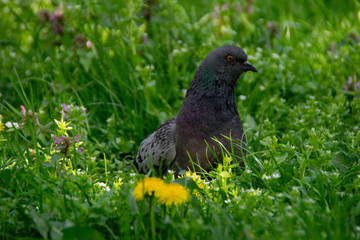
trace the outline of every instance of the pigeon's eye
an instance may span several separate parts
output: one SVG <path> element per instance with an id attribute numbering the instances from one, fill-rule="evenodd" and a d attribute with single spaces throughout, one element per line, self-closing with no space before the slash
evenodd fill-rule
<path id="1" fill-rule="evenodd" d="M 227 61 L 229 62 L 233 62 L 235 59 L 235 57 L 231 55 L 228 55 L 226 58 Z"/>

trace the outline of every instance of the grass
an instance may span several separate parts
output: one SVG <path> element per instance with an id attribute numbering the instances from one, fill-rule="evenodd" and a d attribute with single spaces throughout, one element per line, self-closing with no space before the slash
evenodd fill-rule
<path id="1" fill-rule="evenodd" d="M 0 239 L 260 239 L 360 239 L 360 87 L 354 83 L 360 82 L 360 24 L 360 4 L 356 1 L 250 1 L 191 1 L 187 0 L 139 1 L 4 1 L 0 1 L 0 102 L 0 122 L 7 125 L 0 129 Z M 258 73 L 241 75 L 236 92 L 238 108 L 248 138 L 248 154 L 244 171 L 239 176 L 229 157 L 224 156 L 224 163 L 204 177 L 188 172 L 187 177 L 176 179 L 170 174 L 164 179 L 182 184 L 191 192 L 192 200 L 177 206 L 167 206 L 149 198 L 135 202 L 132 192 L 142 175 L 136 173 L 131 164 L 141 141 L 165 120 L 176 115 L 197 66 L 211 49 L 226 44 L 235 44 L 244 48 Z"/>

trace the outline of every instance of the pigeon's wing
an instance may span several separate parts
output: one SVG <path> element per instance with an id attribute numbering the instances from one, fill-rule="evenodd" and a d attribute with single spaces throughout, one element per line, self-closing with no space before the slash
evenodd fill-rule
<path id="1" fill-rule="evenodd" d="M 140 173 L 147 173 L 153 167 L 157 171 L 161 166 L 163 171 L 174 161 L 176 153 L 175 148 L 175 137 L 174 139 L 175 123 L 176 117 L 167 120 L 153 133 L 146 138 L 140 145 L 134 163 Z"/>

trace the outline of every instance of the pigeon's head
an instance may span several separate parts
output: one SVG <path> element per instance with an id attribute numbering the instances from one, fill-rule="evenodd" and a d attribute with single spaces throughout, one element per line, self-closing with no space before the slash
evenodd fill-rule
<path id="1" fill-rule="evenodd" d="M 234 91 L 237 80 L 243 72 L 250 71 L 257 72 L 257 69 L 247 61 L 247 55 L 241 48 L 233 45 L 225 45 L 217 48 L 211 51 L 205 58 L 197 70 L 188 90 L 186 95 L 187 97 L 194 96 L 197 98 L 204 96 L 210 97 L 215 96 L 223 97 Z"/>
<path id="2" fill-rule="evenodd" d="M 243 72 L 250 71 L 257 72 L 257 69 L 247 61 L 247 56 L 245 52 L 241 48 L 234 45 L 226 45 L 217 48 L 212 51 L 208 54 L 204 60 L 201 65 L 202 70 L 205 74 L 209 73 L 215 75 L 219 79 L 227 80 L 236 81 Z"/>

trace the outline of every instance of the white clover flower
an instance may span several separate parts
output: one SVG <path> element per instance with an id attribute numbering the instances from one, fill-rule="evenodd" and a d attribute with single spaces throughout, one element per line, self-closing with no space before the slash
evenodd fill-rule
<path id="1" fill-rule="evenodd" d="M 275 172 L 277 173 L 273 173 L 272 176 L 272 178 L 280 178 L 281 177 L 279 173 Z"/>
<path id="2" fill-rule="evenodd" d="M 272 57 L 275 59 L 279 59 L 281 57 L 276 53 L 272 53 Z"/>
<path id="3" fill-rule="evenodd" d="M 18 123 L 14 122 L 9 122 L 5 123 L 5 126 L 9 128 L 13 128 L 13 127 L 17 129 L 21 128 L 20 127 L 20 125 Z"/>
<path id="4" fill-rule="evenodd" d="M 108 191 L 106 192 L 110 191 L 109 185 L 108 187 L 105 183 L 101 182 L 98 182 L 94 184 L 96 185 L 103 188 L 103 190 Z"/>
<path id="5" fill-rule="evenodd" d="M 101 187 L 104 187 L 105 189 L 106 185 L 106 184 L 102 182 L 98 182 L 94 184 Z"/>
<path id="6" fill-rule="evenodd" d="M 262 177 L 264 179 L 268 180 L 272 178 L 272 177 L 264 174 Z"/>

